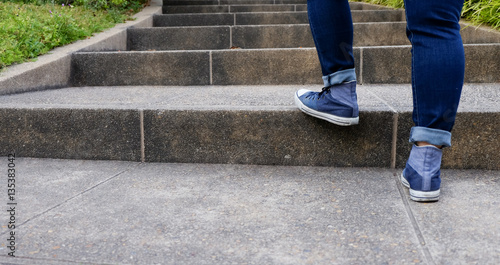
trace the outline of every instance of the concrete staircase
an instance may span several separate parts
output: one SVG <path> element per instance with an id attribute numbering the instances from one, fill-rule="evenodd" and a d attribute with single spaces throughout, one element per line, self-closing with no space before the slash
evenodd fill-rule
<path id="1" fill-rule="evenodd" d="M 358 3 L 351 3 L 355 33 L 355 54 L 360 110 L 360 125 L 344 128 L 304 115 L 293 106 L 293 92 L 301 88 L 321 89 L 321 72 L 308 24 L 305 0 L 164 0 L 161 14 L 154 15 L 150 27 L 128 27 L 123 45 L 126 49 L 82 49 L 71 54 L 67 85 L 59 89 L 5 95 L 0 97 L 0 151 L 4 153 L 15 150 L 18 156 L 38 157 L 166 162 L 377 167 L 403 167 L 409 151 L 408 137 L 411 122 L 410 46 L 405 34 L 405 11 Z M 500 169 L 500 91 L 500 33 L 470 26 L 464 23 L 462 32 L 466 55 L 466 82 L 453 137 L 453 147 L 447 149 L 443 163 L 444 168 L 465 168 Z"/>

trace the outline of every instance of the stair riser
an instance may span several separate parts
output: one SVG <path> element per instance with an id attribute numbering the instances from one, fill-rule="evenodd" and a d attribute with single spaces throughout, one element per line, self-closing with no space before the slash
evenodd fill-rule
<path id="1" fill-rule="evenodd" d="M 309 24 L 308 19 L 307 12 L 285 12 L 281 13 L 245 13 L 223 14 L 181 14 L 157 15 L 153 17 L 154 21 L 153 23 L 155 27 L 191 26 L 236 25 L 259 25 L 282 24 Z M 404 12 L 397 10 L 377 10 L 373 11 L 352 11 L 352 16 L 353 22 L 399 22 L 404 21 Z"/>
<path id="2" fill-rule="evenodd" d="M 217 163 L 261 164 L 266 165 L 386 167 L 391 167 L 393 130 L 395 115 L 392 111 L 361 111 L 360 116 L 360 125 L 349 127 L 341 127 L 307 116 L 297 110 L 260 111 L 186 110 L 143 110 L 75 109 L 0 109 L 0 123 L 10 125 L 0 127 L 0 151 L 4 153 L 15 152 L 18 157 L 36 157 L 141 161 L 156 162 Z M 453 146 L 445 150 L 442 167 L 460 169 L 475 168 L 500 170 L 500 155 L 498 151 L 498 141 L 500 134 L 499 113 L 459 113 L 453 135 Z M 408 132 L 412 125 L 410 112 L 399 113 L 396 139 L 396 166 L 400 168 L 404 166 L 411 147 L 408 141 Z"/>
<path id="3" fill-rule="evenodd" d="M 456 122 L 452 132 L 452 146 L 448 148 L 444 149 L 442 168 L 462 168 L 467 169 L 476 168 L 500 170 L 500 144 L 498 140 L 500 138 L 500 112 L 483 113 L 468 112 L 466 113 L 457 113 Z M 410 129 L 413 125 L 411 112 L 408 112 L 399 114 L 398 132 L 397 143 L 396 167 L 403 168 L 405 164 L 411 149 L 411 144 L 408 143 Z"/>
<path id="4" fill-rule="evenodd" d="M 8 126 L 0 126 L 0 149 L 2 153 L 15 152 L 18 157 L 62 158 L 69 159 L 87 159 L 139 161 L 141 157 L 140 149 L 141 145 L 140 139 L 140 121 L 138 112 L 130 110 L 107 110 L 91 109 L 87 110 L 77 109 L 0 109 L 0 124 L 8 124 Z"/>
<path id="5" fill-rule="evenodd" d="M 163 6 L 172 6 L 195 5 L 269 5 L 278 4 L 276 5 L 283 4 L 305 4 L 308 2 L 305 0 L 163 0 Z"/>
<path id="6" fill-rule="evenodd" d="M 182 162 L 219 163 L 286 165 L 308 165 L 365 166 L 386 167 L 390 166 L 390 149 L 392 126 L 392 112 L 372 112 L 360 114 L 360 118 L 364 121 L 362 125 L 351 127 L 341 127 L 306 116 L 298 111 L 145 111 L 145 133 L 150 136 L 145 140 L 146 160 L 157 162 Z"/>
<path id="7" fill-rule="evenodd" d="M 235 6 L 227 5 L 208 5 L 206 6 L 163 6 L 163 14 L 205 13 L 236 13 L 259 12 L 302 12 L 307 11 L 307 7 L 304 5 L 244 5 L 240 6 L 234 5 Z"/>
<path id="8" fill-rule="evenodd" d="M 303 12 L 307 11 L 307 5 L 240 5 L 242 6 L 234 5 L 201 5 L 199 6 L 163 6 L 162 11 L 163 14 L 181 14 L 204 13 L 208 14 L 211 13 L 236 13 L 259 12 Z M 403 10 L 398 10 L 379 8 L 365 8 L 356 6 L 350 10 L 357 11 L 384 10 L 391 10 L 396 12 L 394 13 L 403 13 Z"/>
<path id="9" fill-rule="evenodd" d="M 361 57 L 363 62 L 362 72 L 360 75 L 362 79 L 361 82 L 366 84 L 375 83 L 392 83 L 397 84 L 411 82 L 411 47 L 397 47 L 389 48 L 367 47 L 361 49 L 362 53 Z M 500 69 L 500 44 L 471 44 L 469 45 L 464 45 L 466 63 L 465 68 L 465 83 L 493 83 L 500 82 L 500 77 L 498 69 Z"/>
<path id="10" fill-rule="evenodd" d="M 216 27 L 200 27 L 178 28 L 139 28 L 127 29 L 128 40 L 127 49 L 136 51 L 159 50 L 203 50 L 226 49 L 231 48 L 231 27 L 218 26 Z"/>
<path id="11" fill-rule="evenodd" d="M 163 0 L 163 6 L 179 6 L 177 7 L 188 6 L 192 7 L 195 6 L 203 6 L 232 5 L 251 5 L 255 6 L 268 5 L 301 5 L 306 6 L 307 2 L 306 0 L 242 0 L 179 0 L 181 1 Z M 357 2 L 351 2 L 349 3 L 351 10 L 376 10 L 391 9 L 391 8 L 375 5 Z"/>
<path id="12" fill-rule="evenodd" d="M 128 50 L 199 50 L 228 49 L 234 46 L 245 49 L 272 48 L 284 48 L 315 47 L 309 25 L 302 24 L 300 25 L 241 26 L 192 27 L 144 28 L 136 28 L 128 29 Z M 410 45 L 406 33 L 406 22 L 393 22 L 391 23 L 354 23 L 354 46 L 383 46 Z M 493 32 L 464 26 L 462 32 L 464 44 L 487 43 L 500 43 L 500 33 Z"/>
<path id="13" fill-rule="evenodd" d="M 72 64 L 71 83 L 75 86 L 151 85 L 252 85 L 317 84 L 321 83 L 321 72 L 315 48 L 301 49 L 235 50 L 178 52 L 114 52 L 92 53 L 76 53 L 72 55 Z M 408 45 L 398 47 L 370 47 L 354 49 L 355 66 L 359 83 L 391 83 L 395 84 L 410 83 L 411 79 L 411 49 Z M 496 44 L 489 45 L 465 45 L 466 63 L 465 83 L 489 83 L 500 82 L 500 76 L 497 69 L 500 69 L 500 45 Z"/>
<path id="14" fill-rule="evenodd" d="M 390 153 L 392 112 L 377 112 L 362 114 L 360 118 L 373 121 L 354 127 L 340 127 L 306 116 L 298 111 L 144 111 L 145 160 L 149 162 L 229 163 L 280 165 L 357 166 L 390 167 Z M 114 159 L 140 161 L 141 150 L 140 143 L 140 111 L 129 111 L 48 109 L 50 110 L 1 110 L 7 115 L 1 115 L 2 122 L 10 122 L 12 129 L 19 133 L 15 136 L 3 133 L 0 142 L 5 152 L 14 150 L 18 156 L 87 159 Z M 378 131 L 377 137 L 372 131 Z M 381 128 L 380 124 L 387 124 Z"/>
<path id="15" fill-rule="evenodd" d="M 209 52 L 181 52 L 159 53 L 143 52 L 137 53 L 120 52 L 116 53 L 76 53 L 72 55 L 72 66 L 71 79 L 70 83 L 74 86 L 92 85 L 96 86 L 119 85 L 206 85 L 210 83 L 210 56 Z"/>
<path id="16" fill-rule="evenodd" d="M 201 27 L 175 28 L 137 28 L 128 30 L 129 50 L 189 50 L 212 49 L 227 49 L 234 46 L 245 49 L 268 48 L 284 48 L 315 47 L 309 25 L 284 25 L 282 26 L 265 26 Z M 367 24 L 354 24 L 354 46 L 363 46 L 402 45 L 410 45 L 405 33 L 406 23 Z M 401 34 L 393 34 L 398 31 Z"/>

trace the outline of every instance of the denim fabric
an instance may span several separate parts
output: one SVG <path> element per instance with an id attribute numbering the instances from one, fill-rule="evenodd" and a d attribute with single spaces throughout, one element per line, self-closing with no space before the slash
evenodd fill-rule
<path id="1" fill-rule="evenodd" d="M 351 14 L 349 4 L 347 0 L 307 0 L 308 14 L 311 30 L 318 54 L 319 60 L 321 65 L 323 76 L 328 76 L 339 71 L 354 68 L 353 45 L 353 27 Z"/>
<path id="2" fill-rule="evenodd" d="M 415 126 L 410 137 L 410 141 L 426 141 L 432 144 L 451 146 L 451 134 L 436 132 L 440 130 L 450 133 L 454 124 L 464 79 L 465 60 L 459 22 L 463 1 L 457 0 L 406 0 L 407 35 L 412 45 L 412 71 L 413 109 L 413 119 Z"/>
<path id="3" fill-rule="evenodd" d="M 443 130 L 436 129 L 416 126 L 411 128 L 410 135 L 410 142 L 414 143 L 423 141 L 438 146 L 448 147 L 451 146 L 451 132 Z"/>
<path id="4" fill-rule="evenodd" d="M 354 68 L 351 69 L 341 70 L 327 76 L 323 76 L 324 86 L 328 87 L 348 82 L 356 81 L 356 77 L 355 70 Z"/>
<path id="5" fill-rule="evenodd" d="M 451 141 L 451 134 L 444 132 L 451 132 L 454 124 L 463 84 L 465 64 L 463 45 L 459 30 L 459 22 L 463 1 L 457 0 L 405 0 L 407 24 L 407 35 L 412 45 L 412 85 L 414 106 L 413 113 L 413 119 L 416 129 L 411 131 L 419 135 L 411 135 L 410 141 L 426 141 L 433 144 L 450 146 Z M 349 5 L 347 0 L 307 0 L 310 25 L 321 65 L 323 77 L 325 84 L 332 85 L 340 79 L 355 77 L 354 70 L 354 62 L 352 50 L 353 28 Z M 349 69 L 351 74 L 346 78 L 344 71 Z"/>

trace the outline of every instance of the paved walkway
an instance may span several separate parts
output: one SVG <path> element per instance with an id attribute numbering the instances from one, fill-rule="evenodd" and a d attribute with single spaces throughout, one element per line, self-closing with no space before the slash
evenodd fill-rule
<path id="1" fill-rule="evenodd" d="M 16 158 L 15 163 L 15 229 L 8 229 L 7 224 L 12 212 L 2 211 L 0 264 L 414 264 L 500 264 L 500 196 L 500 171 L 443 170 L 442 198 L 438 203 L 415 203 L 408 200 L 408 191 L 398 183 L 399 170 L 366 168 L 290 167 L 234 165 L 182 164 L 165 164 L 107 161 L 90 161 Z M 9 210 L 6 182 L 4 177 L 3 208 Z M 15 258 L 8 257 L 10 242 L 15 242 Z M 5 173 L 8 168 L 8 159 L 4 157 L 0 166 Z M 15 232 L 15 240 L 8 241 L 11 231 Z"/>

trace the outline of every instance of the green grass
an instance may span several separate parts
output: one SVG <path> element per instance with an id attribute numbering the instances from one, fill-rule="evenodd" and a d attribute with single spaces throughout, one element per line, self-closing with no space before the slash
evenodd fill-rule
<path id="1" fill-rule="evenodd" d="M 0 70 L 11 64 L 24 62 L 33 59 L 42 54 L 44 54 L 56 47 L 71 43 L 77 40 L 92 36 L 92 34 L 114 26 L 117 23 L 122 22 L 130 16 L 132 10 L 128 9 L 109 8 L 108 10 L 89 9 L 89 7 L 58 4 L 46 4 L 33 2 L 32 4 L 5 2 L 0 2 Z"/>
<path id="2" fill-rule="evenodd" d="M 500 31 L 500 0 L 465 0 L 464 5 L 462 13 L 462 17 L 476 25 L 487 25 L 492 27 Z M 396 8 L 400 8 L 404 7 L 404 0 L 353 0 L 353 1 L 370 3 L 383 5 Z"/>
<path id="3" fill-rule="evenodd" d="M 485 24 L 491 26 L 496 29 L 500 31 L 500 0 L 469 0 L 465 2 L 463 11 L 462 16 L 467 19 L 477 24 Z"/>
<path id="4" fill-rule="evenodd" d="M 24 62 L 46 53 L 52 49 L 90 36 L 95 33 L 111 27 L 117 23 L 122 22 L 133 13 L 139 11 L 147 0 L 0 0 L 0 70 L 11 64 Z M 485 24 L 500 30 L 500 0 L 465 0 L 462 17 L 477 25 Z M 366 2 L 400 8 L 404 6 L 403 0 L 353 0 L 355 1 Z"/>
<path id="5" fill-rule="evenodd" d="M 362 2 L 375 4 L 387 6 L 395 8 L 403 8 L 404 6 L 404 1 L 402 0 L 352 0 L 350 1 L 358 2 Z"/>

